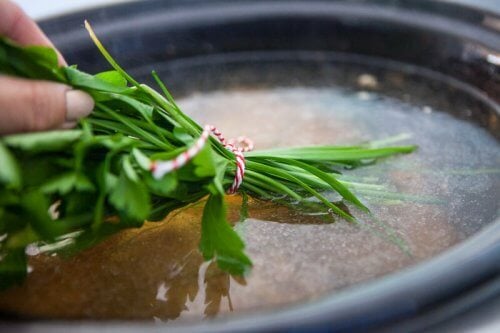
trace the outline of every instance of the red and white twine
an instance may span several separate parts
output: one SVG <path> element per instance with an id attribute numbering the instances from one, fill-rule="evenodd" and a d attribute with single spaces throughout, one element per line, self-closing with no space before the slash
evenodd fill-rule
<path id="1" fill-rule="evenodd" d="M 229 194 L 235 194 L 242 183 L 245 171 L 245 158 L 243 153 L 253 150 L 254 146 L 252 141 L 245 137 L 241 136 L 235 139 L 226 140 L 220 131 L 214 126 L 210 125 L 206 125 L 201 135 L 191 147 L 187 150 L 173 159 L 165 161 L 153 161 L 150 167 L 151 172 L 156 179 L 160 179 L 166 174 L 182 167 L 197 155 L 202 150 L 206 143 L 208 138 L 211 133 L 216 137 L 223 146 L 234 154 L 236 159 L 236 170 L 234 179 L 232 184 L 228 191 Z"/>

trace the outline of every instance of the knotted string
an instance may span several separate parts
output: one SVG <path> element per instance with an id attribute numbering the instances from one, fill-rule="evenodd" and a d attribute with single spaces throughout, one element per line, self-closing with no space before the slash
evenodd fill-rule
<path id="1" fill-rule="evenodd" d="M 205 125 L 203 132 L 193 145 L 187 150 L 171 160 L 163 161 L 153 161 L 151 164 L 150 169 L 153 175 L 156 179 L 160 179 L 166 174 L 182 167 L 197 155 L 204 147 L 210 134 L 213 134 L 224 147 L 235 155 L 236 161 L 236 170 L 234 179 L 232 184 L 228 190 L 229 194 L 235 194 L 242 183 L 245 171 L 245 158 L 243 153 L 253 150 L 254 146 L 253 142 L 248 138 L 241 136 L 235 139 L 226 140 L 220 131 L 215 126 L 209 125 Z"/>

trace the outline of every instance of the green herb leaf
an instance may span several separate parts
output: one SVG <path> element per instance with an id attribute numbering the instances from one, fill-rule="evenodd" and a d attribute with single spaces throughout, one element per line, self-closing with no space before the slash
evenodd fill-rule
<path id="1" fill-rule="evenodd" d="M 119 177 L 118 181 L 111 192 L 109 198 L 110 203 L 119 211 L 121 217 L 131 221 L 140 221 L 136 223 L 142 223 L 148 217 L 150 210 L 149 194 L 146 187 L 141 183 L 132 180 L 127 177 L 126 173 L 122 172 Z"/>
<path id="2" fill-rule="evenodd" d="M 104 81 L 113 85 L 125 88 L 127 87 L 127 82 L 118 72 L 114 70 L 109 70 L 111 71 L 107 71 L 96 74 L 95 77 L 102 81 Z"/>
<path id="3" fill-rule="evenodd" d="M 135 148 L 132 150 L 132 154 L 135 160 L 142 169 L 147 171 L 150 170 L 151 162 L 151 161 L 145 154 L 141 152 L 141 150 Z"/>
<path id="4" fill-rule="evenodd" d="M 145 176 L 145 181 L 150 191 L 155 194 L 161 196 L 170 197 L 175 196 L 175 192 L 178 188 L 179 183 L 177 177 L 175 173 L 166 173 L 162 178 L 158 179 L 152 177 L 152 175 Z"/>
<path id="5" fill-rule="evenodd" d="M 277 157 L 309 161 L 342 161 L 367 160 L 385 157 L 400 153 L 412 153 L 416 148 L 416 146 L 405 146 L 378 148 L 348 147 L 320 146 L 313 146 L 309 147 L 284 148 L 250 152 L 246 156 L 265 157 Z"/>
<path id="6" fill-rule="evenodd" d="M 0 254 L 0 291 L 7 288 L 14 284 L 18 284 L 23 281 L 27 274 L 27 263 L 26 256 L 24 248 L 12 250 L 4 254 Z"/>
<path id="7" fill-rule="evenodd" d="M 101 79 L 97 76 L 94 76 L 80 71 L 75 68 L 71 67 L 65 67 L 64 70 L 69 84 L 75 87 L 80 88 L 87 88 L 92 89 L 98 91 L 102 91 L 116 93 L 121 93 L 126 92 L 128 88 L 120 83 L 120 84 L 111 83 L 110 81 Z"/>
<path id="8" fill-rule="evenodd" d="M 0 183 L 2 183 L 9 187 L 18 189 L 21 185 L 21 177 L 19 167 L 15 158 L 14 157 L 4 144 L 0 140 Z"/>
<path id="9" fill-rule="evenodd" d="M 32 154 L 35 153 L 55 151 L 59 151 L 63 150 L 79 139 L 82 135 L 82 130 L 54 130 L 56 131 L 39 132 L 20 134 L 9 135 L 4 137 L 3 140 L 7 146 L 26 151 Z"/>
<path id="10" fill-rule="evenodd" d="M 75 190 L 83 192 L 90 191 L 94 191 L 95 187 L 89 179 L 85 175 L 75 172 L 68 172 L 57 176 L 41 186 L 41 191 L 46 194 L 53 193 L 58 193 L 62 195 L 67 195 L 70 191 Z"/>
<path id="11" fill-rule="evenodd" d="M 232 274 L 241 275 L 245 274 L 250 268 L 252 264 L 250 260 L 244 253 L 244 244 L 240 237 L 231 227 L 227 221 L 226 216 L 226 208 L 224 202 L 223 196 L 219 194 L 211 194 L 206 202 L 202 219 L 202 236 L 200 245 L 200 249 L 205 259 L 208 260 L 215 258 L 220 268 Z"/>
<path id="12" fill-rule="evenodd" d="M 67 231 L 65 226 L 52 219 L 49 214 L 50 203 L 49 198 L 39 191 L 33 190 L 23 194 L 21 204 L 25 212 L 25 217 L 29 218 L 30 224 L 35 232 L 43 238 L 51 240 Z"/>

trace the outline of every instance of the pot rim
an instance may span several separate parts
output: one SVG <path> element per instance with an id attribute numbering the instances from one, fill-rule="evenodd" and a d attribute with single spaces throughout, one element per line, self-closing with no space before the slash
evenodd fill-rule
<path id="1" fill-rule="evenodd" d="M 169 323 L 167 327 L 158 324 L 132 321 L 42 321 L 18 322 L 0 321 L 0 329 L 15 329 L 16 331 L 63 332 L 70 330 L 81 332 L 89 332 L 97 330 L 104 332 L 134 332 L 138 330 L 146 332 L 163 332 L 165 328 L 179 332 L 243 332 L 259 330 L 280 330 L 290 326 L 297 330 L 314 327 L 320 323 L 327 323 L 328 328 L 337 330 L 373 328 L 379 325 L 420 315 L 441 305 L 454 301 L 463 296 L 464 289 L 478 290 L 482 287 L 490 287 L 490 293 L 500 294 L 500 216 L 495 221 L 464 241 L 425 261 L 377 279 L 352 286 L 340 291 L 312 301 L 298 303 L 276 308 L 238 313 L 208 321 L 179 323 Z M 419 1 L 398 1 L 390 2 L 400 12 L 402 6 L 410 4 L 409 10 L 415 9 L 434 16 L 436 8 L 440 8 L 439 16 L 445 16 L 450 19 L 477 26 L 478 20 L 464 21 L 458 14 L 464 10 L 472 10 L 476 15 L 492 17 L 500 21 L 500 16 L 493 13 L 464 5 L 429 1 L 433 6 L 427 7 Z M 381 0 L 364 1 L 350 5 L 344 0 L 335 1 L 292 1 L 297 10 L 316 3 L 324 5 L 328 4 L 337 8 L 361 8 L 365 6 L 381 6 Z M 49 35 L 59 33 L 50 26 L 62 17 L 70 21 L 82 16 L 91 18 L 98 17 L 100 9 L 92 9 L 42 21 L 42 26 L 48 26 Z M 483 35 L 478 35 L 476 29 L 468 37 L 498 49 L 500 45 L 490 45 L 492 41 L 498 41 L 500 32 L 482 27 L 489 30 Z M 139 3 L 132 2 L 107 7 L 109 12 L 120 9 L 114 19 L 121 20 L 125 13 L 136 12 L 141 8 Z M 283 5 L 284 1 L 258 1 L 252 5 L 260 11 L 269 7 L 271 3 Z M 151 8 L 167 3 L 172 6 L 176 1 L 150 1 Z M 215 5 L 229 2 L 221 0 L 204 0 L 204 4 Z M 199 5 L 201 0 L 190 0 L 183 3 L 186 7 Z M 233 6 L 247 6 L 249 1 L 232 1 Z M 489 98 L 496 111 L 500 115 L 498 104 Z M 464 308 L 474 306 L 477 302 L 465 302 Z M 454 10 L 445 13 L 442 8 Z M 387 20 L 403 18 L 386 17 Z M 446 27 L 445 32 L 449 33 L 450 28 Z"/>

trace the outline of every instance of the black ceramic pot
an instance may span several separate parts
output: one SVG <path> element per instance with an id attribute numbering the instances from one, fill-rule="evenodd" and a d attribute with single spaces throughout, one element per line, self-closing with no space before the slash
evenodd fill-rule
<path id="1" fill-rule="evenodd" d="M 500 114 L 500 15 L 443 2 L 431 1 L 282 1 L 169 0 L 129 3 L 57 17 L 40 23 L 71 64 L 76 62 L 85 71 L 96 72 L 106 68 L 82 27 L 83 19 L 90 20 L 102 40 L 125 68 L 143 79 L 150 69 L 167 64 L 173 66 L 184 59 L 202 59 L 215 55 L 231 56 L 255 51 L 280 54 L 335 54 L 351 61 L 375 61 L 397 67 L 402 63 L 417 67 L 422 74 L 428 71 L 452 84 L 458 92 L 472 96 L 477 103 L 473 119 L 499 139 L 500 133 L 498 118 Z M 391 275 L 307 304 L 298 304 L 270 312 L 235 315 L 229 318 L 185 326 L 170 325 L 168 329 L 186 332 L 301 331 L 360 331 L 385 329 L 418 330 L 455 317 L 500 296 L 500 218 L 467 240 L 433 259 Z M 109 332 L 164 332 L 165 327 L 145 323 L 47 322 L 4 322 L 0 326 L 1 330 L 59 332 L 89 332 L 99 329 Z M 191 89 L 188 83 L 179 82 L 177 88 L 180 94 Z M 169 66 L 165 71 L 175 72 L 175 68 Z"/>

